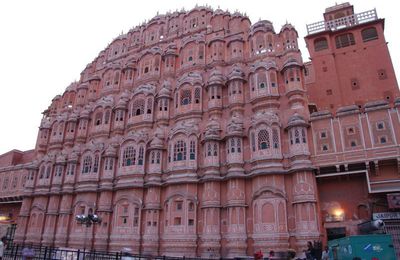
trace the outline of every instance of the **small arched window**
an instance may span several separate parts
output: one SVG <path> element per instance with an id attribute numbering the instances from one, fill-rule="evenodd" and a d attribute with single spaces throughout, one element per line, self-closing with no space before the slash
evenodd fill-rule
<path id="1" fill-rule="evenodd" d="M 201 89 L 200 88 L 196 88 L 195 91 L 195 96 L 194 94 L 195 102 L 196 104 L 200 103 L 200 102 Z"/>
<path id="2" fill-rule="evenodd" d="M 137 99 L 133 102 L 132 107 L 132 115 L 135 116 L 136 116 L 144 114 L 144 103 L 145 105 L 144 99 Z"/>
<path id="3" fill-rule="evenodd" d="M 191 140 L 190 143 L 190 151 L 189 149 L 190 155 L 190 160 L 195 160 L 196 148 L 196 142 L 193 140 Z"/>
<path id="4" fill-rule="evenodd" d="M 51 171 L 51 167 L 49 164 L 46 168 L 46 179 L 50 178 Z"/>
<path id="5" fill-rule="evenodd" d="M 270 146 L 270 139 L 268 131 L 265 129 L 263 129 L 259 131 L 258 136 L 258 146 L 260 150 L 268 149 Z"/>
<path id="6" fill-rule="evenodd" d="M 314 40 L 314 50 L 316 51 L 320 51 L 326 49 L 328 49 L 328 43 L 326 38 L 324 37 L 320 38 L 318 38 Z"/>
<path id="7" fill-rule="evenodd" d="M 361 31 L 363 42 L 365 42 L 373 40 L 378 39 L 378 35 L 377 31 L 375 27 L 369 27 L 371 28 L 367 28 Z"/>
<path id="8" fill-rule="evenodd" d="M 128 166 L 135 165 L 136 163 L 136 151 L 133 146 L 129 146 L 125 148 L 123 152 L 123 156 L 122 166 Z"/>
<path id="9" fill-rule="evenodd" d="M 138 165 L 143 165 L 143 162 L 144 150 L 143 146 L 140 146 L 139 149 L 138 161 Z"/>
<path id="10" fill-rule="evenodd" d="M 274 148 L 276 149 L 279 148 L 279 138 L 278 131 L 277 129 L 273 129 L 272 131 L 273 147 Z"/>
<path id="11" fill-rule="evenodd" d="M 93 171 L 95 173 L 97 173 L 99 168 L 99 156 L 97 153 L 94 158 Z"/>
<path id="12" fill-rule="evenodd" d="M 347 33 L 345 34 L 341 34 L 343 35 L 336 36 L 335 40 L 336 44 L 336 48 L 341 48 L 353 45 L 355 45 L 354 35 L 351 33 Z"/>
<path id="13" fill-rule="evenodd" d="M 90 155 L 86 155 L 88 156 L 85 156 L 83 162 L 82 173 L 87 173 L 91 172 L 92 162 L 92 157 Z"/>
<path id="14" fill-rule="evenodd" d="M 98 112 L 97 114 L 96 112 L 95 121 L 95 125 L 97 126 L 102 124 L 102 118 L 103 116 L 102 112 Z"/>
<path id="15" fill-rule="evenodd" d="M 181 105 L 187 105 L 191 103 L 191 91 L 189 90 L 182 90 L 181 93 Z"/>
<path id="16" fill-rule="evenodd" d="M 148 98 L 147 101 L 147 114 L 151 114 L 152 112 L 153 102 L 152 98 Z"/>
<path id="17" fill-rule="evenodd" d="M 186 144 L 183 140 L 179 140 L 175 143 L 174 148 L 174 155 L 173 160 L 175 161 L 179 161 L 186 160 Z"/>

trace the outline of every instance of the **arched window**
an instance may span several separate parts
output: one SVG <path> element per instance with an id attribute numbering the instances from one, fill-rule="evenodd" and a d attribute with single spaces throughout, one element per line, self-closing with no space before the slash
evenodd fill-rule
<path id="1" fill-rule="evenodd" d="M 214 145 L 213 154 L 213 156 L 218 156 L 218 146 L 216 142 Z"/>
<path id="2" fill-rule="evenodd" d="M 125 148 L 123 152 L 123 156 L 122 166 L 126 166 L 135 165 L 136 163 L 136 151 L 133 146 L 129 146 Z"/>
<path id="3" fill-rule="evenodd" d="M 255 136 L 254 132 L 251 132 L 251 140 L 252 150 L 254 153 L 256 149 L 255 146 L 256 148 L 255 140 Z"/>
<path id="4" fill-rule="evenodd" d="M 294 133 L 295 140 L 295 144 L 300 144 L 300 136 L 299 129 L 296 128 L 294 132 L 295 134 Z"/>
<path id="5" fill-rule="evenodd" d="M 160 164 L 161 156 L 161 154 L 158 150 L 156 157 L 156 163 L 159 164 Z"/>
<path id="6" fill-rule="evenodd" d="M 306 143 L 306 133 L 304 129 L 305 128 L 301 129 L 302 135 L 302 142 L 305 143 Z"/>
<path id="7" fill-rule="evenodd" d="M 42 166 L 40 169 L 40 173 L 39 178 L 42 179 L 44 178 L 45 170 L 45 166 Z"/>
<path id="8" fill-rule="evenodd" d="M 84 158 L 83 162 L 82 173 L 87 173 L 91 172 L 92 162 L 92 157 L 90 155 L 86 155 Z"/>
<path id="9" fill-rule="evenodd" d="M 346 33 L 348 34 L 344 34 L 337 36 L 336 36 L 335 40 L 336 44 L 336 48 L 341 48 L 346 47 L 351 45 L 355 45 L 354 35 L 351 33 Z"/>
<path id="10" fill-rule="evenodd" d="M 265 129 L 263 129 L 259 131 L 258 136 L 258 144 L 259 150 L 269 149 L 270 145 L 270 139 L 268 131 Z"/>
<path id="11" fill-rule="evenodd" d="M 314 50 L 316 51 L 320 51 L 326 49 L 328 49 L 328 43 L 326 38 L 324 37 L 320 38 L 318 38 L 314 40 Z"/>
<path id="12" fill-rule="evenodd" d="M 153 102 L 152 98 L 148 98 L 147 101 L 147 114 L 151 114 L 152 112 Z"/>
<path id="13" fill-rule="evenodd" d="M 208 143 L 207 145 L 207 149 L 206 156 L 212 156 L 212 152 L 211 143 Z"/>
<path id="14" fill-rule="evenodd" d="M 181 93 L 181 105 L 187 105 L 191 103 L 191 91 L 189 90 L 182 90 Z"/>
<path id="15" fill-rule="evenodd" d="M 51 165 L 48 165 L 46 168 L 46 179 L 50 178 L 51 170 Z"/>
<path id="16" fill-rule="evenodd" d="M 94 122 L 96 126 L 97 126 L 102 124 L 102 120 L 103 114 L 102 112 L 98 112 L 98 114 L 97 112 L 95 116 L 95 120 Z"/>
<path id="17" fill-rule="evenodd" d="M 200 102 L 201 89 L 200 88 L 196 88 L 195 91 L 195 96 L 194 94 L 195 102 L 196 104 L 200 103 Z"/>
<path id="18" fill-rule="evenodd" d="M 275 149 L 279 148 L 279 138 L 278 131 L 277 129 L 273 129 L 272 132 L 273 146 Z"/>
<path id="19" fill-rule="evenodd" d="M 190 143 L 190 160 L 195 160 L 196 146 L 196 144 L 194 140 L 191 140 Z"/>
<path id="20" fill-rule="evenodd" d="M 237 150 L 238 153 L 241 153 L 241 139 L 240 138 L 236 138 Z"/>
<path id="21" fill-rule="evenodd" d="M 155 151 L 152 151 L 150 156 L 151 160 L 151 164 L 154 164 L 155 162 Z"/>
<path id="22" fill-rule="evenodd" d="M 143 146 L 140 146 L 139 149 L 138 161 L 138 165 L 143 165 L 143 162 L 144 150 Z"/>
<path id="23" fill-rule="evenodd" d="M 98 172 L 99 166 L 99 156 L 97 153 L 94 158 L 93 172 L 96 173 Z"/>
<path id="24" fill-rule="evenodd" d="M 174 148 L 174 153 L 173 160 L 175 161 L 179 161 L 186 160 L 186 144 L 183 140 L 179 140 L 175 143 Z"/>
<path id="25" fill-rule="evenodd" d="M 363 42 L 365 42 L 373 40 L 378 39 L 378 36 L 377 31 L 375 27 L 369 27 L 371 28 L 367 28 L 361 31 Z"/>
<path id="26" fill-rule="evenodd" d="M 104 124 L 108 124 L 110 120 L 110 112 L 108 109 L 105 113 L 104 122 Z"/>
<path id="27" fill-rule="evenodd" d="M 144 109 L 145 101 L 142 99 L 137 99 L 133 102 L 132 107 L 132 113 L 131 111 L 132 116 L 136 116 L 144 114 Z"/>

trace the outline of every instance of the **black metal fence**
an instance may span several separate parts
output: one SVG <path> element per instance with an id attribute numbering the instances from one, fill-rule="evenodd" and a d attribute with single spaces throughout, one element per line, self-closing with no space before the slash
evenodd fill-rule
<path id="1" fill-rule="evenodd" d="M 91 251 L 75 249 L 60 248 L 40 246 L 36 246 L 34 245 L 30 246 L 14 244 L 9 244 L 4 252 L 3 259 L 10 260 L 28 259 L 37 260 L 69 260 L 120 260 L 128 256 L 121 252 L 111 252 Z M 144 256 L 130 256 L 132 260 L 148 259 L 148 257 Z"/>

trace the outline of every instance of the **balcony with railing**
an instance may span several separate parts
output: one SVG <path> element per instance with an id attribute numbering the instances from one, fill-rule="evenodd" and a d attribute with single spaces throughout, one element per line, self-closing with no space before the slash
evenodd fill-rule
<path id="1" fill-rule="evenodd" d="M 322 21 L 310 24 L 307 25 L 307 35 L 314 34 L 319 32 L 328 31 L 335 31 L 340 29 L 352 27 L 361 24 L 376 20 L 378 19 L 376 9 L 371 10 L 348 16 L 345 16 L 337 19 L 326 21 Z"/>

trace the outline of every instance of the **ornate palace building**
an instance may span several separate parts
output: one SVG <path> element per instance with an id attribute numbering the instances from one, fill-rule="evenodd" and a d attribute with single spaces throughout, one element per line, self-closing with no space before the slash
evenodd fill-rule
<path id="1" fill-rule="evenodd" d="M 375 10 L 355 14 L 351 5 L 347 3 L 325 9 L 324 21 L 306 26 L 309 34 L 305 37 L 312 61 L 304 63 L 298 47 L 298 33 L 292 25 L 286 24 L 276 31 L 270 21 L 264 20 L 252 24 L 246 16 L 203 7 L 158 16 L 118 37 L 83 70 L 79 81 L 68 86 L 63 94 L 55 97 L 43 115 L 39 128 L 36 147 L 28 159 L 7 164 L 7 154 L 0 158 L 0 184 L 2 201 L 18 186 L 21 192 L 15 196 L 19 213 L 14 241 L 18 243 L 39 243 L 52 246 L 114 250 L 129 246 L 135 253 L 161 255 L 209 256 L 211 250 L 215 257 L 249 255 L 258 250 L 302 250 L 308 240 L 325 240 L 342 235 L 357 234 L 357 225 L 382 212 L 397 213 L 389 194 L 400 191 L 399 169 L 400 161 L 400 103 L 398 86 L 383 33 L 384 20 L 378 18 Z M 75 215 L 95 213 L 101 217 L 101 223 L 87 227 L 76 222 Z"/>

